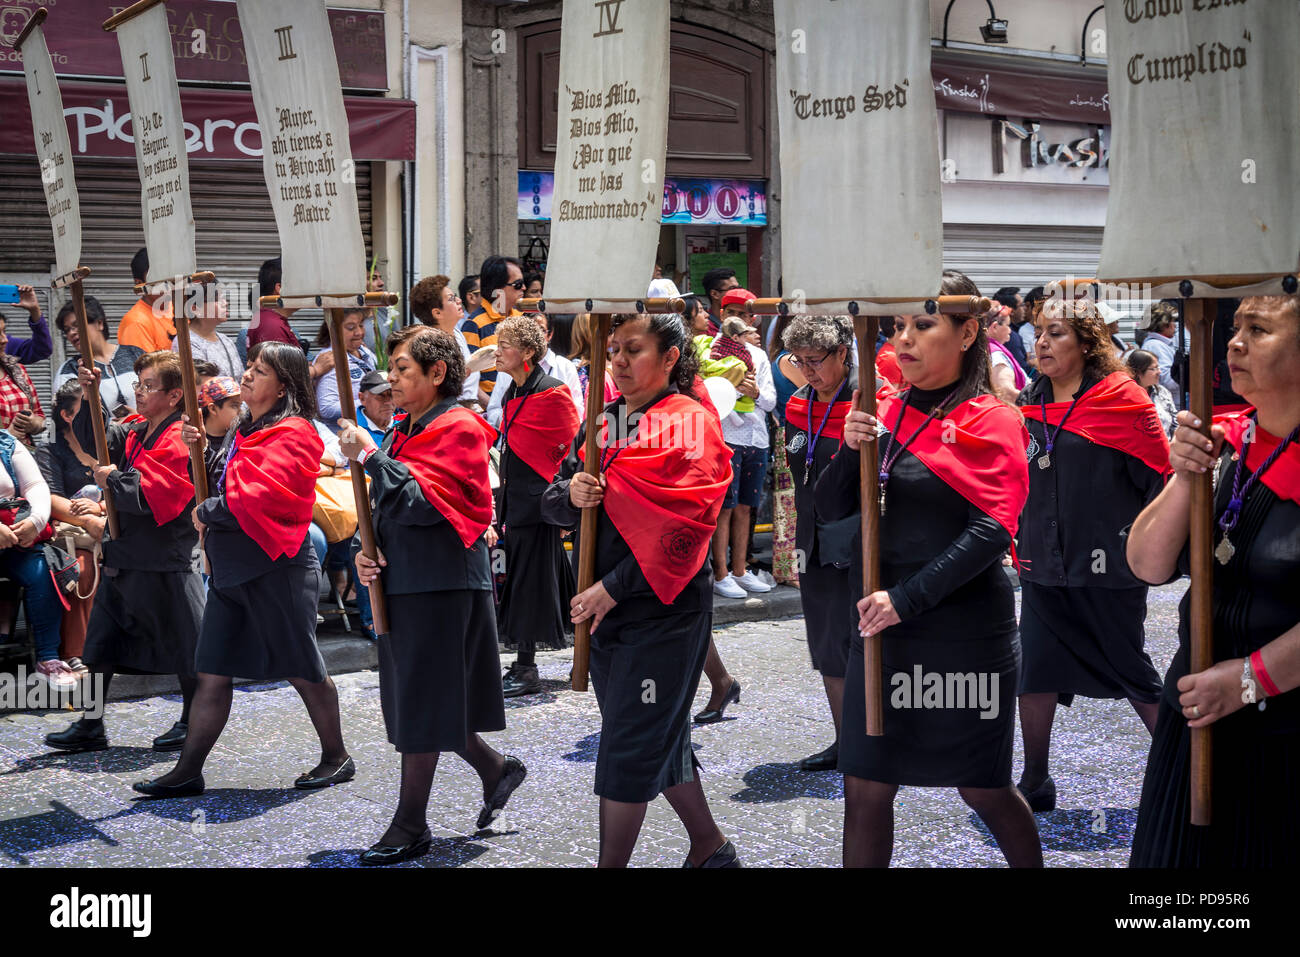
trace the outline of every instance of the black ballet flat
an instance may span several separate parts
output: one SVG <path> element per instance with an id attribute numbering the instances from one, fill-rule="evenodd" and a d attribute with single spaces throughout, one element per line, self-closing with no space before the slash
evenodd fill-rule
<path id="1" fill-rule="evenodd" d="M 818 772 L 836 770 L 838 763 L 838 741 L 822 751 L 801 760 L 798 764 L 800 770 L 808 772 Z"/>
<path id="2" fill-rule="evenodd" d="M 722 846 L 700 865 L 700 869 L 709 868 L 742 868 L 737 852 L 732 842 L 726 841 Z M 694 868 L 688 856 L 682 867 L 689 870 Z"/>
<path id="3" fill-rule="evenodd" d="M 175 798 L 201 795 L 205 789 L 204 777 L 200 774 L 177 785 L 163 785 L 154 780 L 134 782 L 133 790 L 152 798 Z"/>
<path id="4" fill-rule="evenodd" d="M 404 845 L 394 846 L 377 843 L 359 856 L 359 863 L 364 866 L 379 866 L 397 864 L 420 857 L 428 853 L 432 845 L 432 836 L 427 827 L 423 834 L 415 840 Z"/>
<path id="5" fill-rule="evenodd" d="M 1025 790 L 1019 783 L 1017 788 L 1027 801 L 1032 812 L 1045 812 L 1054 810 L 1057 802 L 1057 795 L 1055 783 L 1051 776 L 1047 776 L 1039 786 L 1032 791 Z"/>
<path id="6" fill-rule="evenodd" d="M 732 683 L 719 707 L 715 709 L 707 708 L 693 716 L 693 722 L 697 724 L 715 723 L 722 720 L 726 709 L 731 703 L 738 703 L 740 699 L 741 687 L 737 680 L 733 679 Z"/>
<path id="7" fill-rule="evenodd" d="M 310 777 L 307 772 L 295 780 L 294 787 L 301 789 L 319 789 L 347 782 L 355 776 L 356 768 L 353 759 L 349 756 L 335 771 L 328 775 L 317 777 Z"/>
<path id="8" fill-rule="evenodd" d="M 169 752 L 182 750 L 186 741 L 188 730 L 188 723 L 177 721 L 170 730 L 155 738 L 152 743 L 152 749 L 157 752 Z"/>
<path id="9" fill-rule="evenodd" d="M 482 830 L 487 828 L 504 808 L 513 791 L 523 782 L 527 774 L 526 767 L 516 756 L 505 756 L 502 775 L 490 799 L 486 801 L 477 819 L 477 829 Z"/>
<path id="10" fill-rule="evenodd" d="M 104 725 L 97 721 L 93 727 L 83 720 L 79 720 L 61 732 L 47 734 L 43 740 L 47 746 L 71 753 L 98 751 L 106 749 L 109 745 Z"/>

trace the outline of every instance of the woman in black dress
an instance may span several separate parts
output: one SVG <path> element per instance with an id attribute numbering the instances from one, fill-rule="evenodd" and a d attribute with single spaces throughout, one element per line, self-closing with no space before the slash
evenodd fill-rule
<path id="1" fill-rule="evenodd" d="M 821 674 L 835 730 L 835 741 L 824 750 L 800 761 L 799 766 L 804 771 L 833 770 L 837 767 L 846 664 L 857 619 L 854 603 L 861 591 L 850 582 L 853 538 L 859 527 L 859 511 L 829 523 L 818 514 L 814 492 L 818 477 L 841 446 L 845 418 L 852 405 L 852 326 L 845 320 L 796 317 L 784 331 L 784 344 L 807 383 L 793 394 L 785 409 L 786 450 L 793 483 L 796 513 L 795 545 L 799 556 L 800 594 L 812 667 Z"/>
<path id="2" fill-rule="evenodd" d="M 300 348 L 267 341 L 251 357 L 241 383 L 241 397 L 246 407 L 226 438 L 223 454 L 208 475 L 211 495 L 193 511 L 193 526 L 203 535 L 211 572 L 210 585 L 194 661 L 199 678 L 187 739 L 177 766 L 157 779 L 135 783 L 134 789 L 153 798 L 198 795 L 204 790 L 203 765 L 230 716 L 233 676 L 262 680 L 287 680 L 302 697 L 321 743 L 321 762 L 294 782 L 296 787 L 310 789 L 348 781 L 356 771 L 343 743 L 337 691 L 327 672 L 315 639 L 320 568 L 308 534 L 323 443 L 310 419 L 314 410 L 309 367 Z M 187 423 L 182 430 L 186 445 L 199 443 L 199 427 Z"/>
<path id="3" fill-rule="evenodd" d="M 144 420 L 107 428 L 110 465 L 93 467 L 94 482 L 111 495 L 118 515 L 119 536 L 104 538 L 102 575 L 89 620 L 83 657 L 89 667 L 102 677 L 102 693 L 106 699 L 113 674 L 176 674 L 184 702 L 179 721 L 152 742 L 156 751 L 175 751 L 184 746 L 197 685 L 194 657 L 204 606 L 203 585 L 191 562 L 197 535 L 189 517 L 195 493 L 188 466 L 189 454 L 181 435 L 182 376 L 179 359 L 169 351 L 142 354 L 135 363 L 136 411 Z M 69 752 L 101 750 L 109 745 L 102 718 L 82 718 L 63 731 L 45 736 L 46 744 Z M 101 414 L 100 369 L 81 366 L 79 374 L 84 399 L 71 426 L 81 448 L 95 448 L 90 415 Z"/>
<path id="4" fill-rule="evenodd" d="M 535 658 L 535 647 L 566 648 L 567 611 L 576 586 L 572 569 L 563 548 L 561 529 L 542 520 L 541 496 L 555 476 L 580 424 L 569 389 L 561 381 L 545 374 L 538 362 L 548 348 L 541 326 L 531 318 L 508 319 L 497 328 L 496 365 L 499 383 L 510 377 L 504 397 L 501 425 L 501 488 L 498 509 L 508 568 L 500 601 L 501 643 L 517 648 L 516 662 L 504 673 L 504 696 L 510 698 L 539 693 L 541 689 Z"/>
<path id="5" fill-rule="evenodd" d="M 1018 398 L 1031 439 L 1028 452 L 1030 487 L 1017 544 L 1022 592 L 1020 629 L 1023 659 L 1019 688 L 1019 711 L 1026 760 L 1018 786 L 1035 812 L 1055 809 L 1057 788 L 1049 773 L 1050 736 L 1057 703 L 1069 706 L 1075 696 L 1128 699 L 1149 731 L 1153 730 L 1162 683 L 1144 648 L 1147 586 L 1133 577 L 1124 557 L 1125 532 L 1139 512 L 1162 490 L 1169 449 L 1154 406 L 1114 354 L 1106 324 L 1091 301 L 1051 299 L 1038 303 L 1036 357 L 1041 374 Z"/>
<path id="6" fill-rule="evenodd" d="M 1189 573 L 1190 479 L 1213 468 L 1216 480 L 1213 581 L 1213 666 L 1195 674 L 1190 667 L 1190 590 L 1180 606 L 1179 648 L 1168 671 L 1144 781 L 1131 859 L 1131 866 L 1192 868 L 1295 867 L 1300 855 L 1300 693 L 1300 535 L 1300 296 L 1244 298 L 1237 310 L 1227 358 L 1232 387 L 1255 409 L 1216 418 L 1210 440 L 1198 431 L 1199 422 L 1190 412 L 1181 412 L 1169 459 L 1175 474 L 1160 495 L 1138 516 L 1128 540 L 1127 557 L 1137 577 L 1155 584 Z M 1212 727 L 1212 824 L 1194 827 L 1189 821 L 1190 728 Z"/>
<path id="7" fill-rule="evenodd" d="M 708 648 L 712 617 L 709 542 L 731 477 L 730 458 L 717 418 L 694 398 L 696 360 L 684 325 L 676 315 L 614 316 L 610 344 L 610 370 L 622 396 L 604 410 L 609 429 L 600 451 L 602 468 L 599 480 L 583 472 L 585 426 L 543 500 L 542 515 L 557 526 L 576 527 L 583 508 L 601 506 L 596 530 L 596 583 L 572 599 L 572 621 L 592 620 L 590 672 L 602 716 L 594 789 L 600 800 L 600 867 L 625 867 L 633 852 L 648 803 L 662 792 L 685 825 L 692 845 L 685 866 L 739 867 L 734 848 L 713 822 L 690 743 L 690 710 Z"/>
<path id="8" fill-rule="evenodd" d="M 380 576 L 388 604 L 389 631 L 379 638 L 381 706 L 389 740 L 401 754 L 401 790 L 394 820 L 379 841 L 359 858 L 363 865 L 394 864 L 428 852 L 432 839 L 425 815 L 440 751 L 455 752 L 473 767 L 483 783 L 484 804 L 476 826 L 487 828 L 527 772 L 518 758 L 500 754 L 484 742 L 479 733 L 505 729 L 488 549 L 484 538 L 493 515 L 487 461 L 495 430 L 457 402 L 465 379 L 463 359 L 458 343 L 443 330 L 411 325 L 392 333 L 387 342 L 394 402 L 408 413 L 378 448 L 367 431 L 348 423 L 339 437 L 342 450 L 369 474 L 379 560 L 374 562 L 354 548 L 359 577 L 364 587 Z"/>
<path id="9" fill-rule="evenodd" d="M 1042 866 L 1042 853 L 1034 818 L 1011 782 L 1015 691 L 1019 659 L 1013 589 L 1001 566 L 1027 493 L 1024 428 L 1017 413 L 991 395 L 987 341 L 978 315 L 899 316 L 893 341 L 908 391 L 887 397 L 879 406 L 882 488 L 880 551 L 882 589 L 858 601 L 861 634 L 883 633 L 884 736 L 866 736 L 863 642 L 855 635 L 847 664 L 839 769 L 845 774 L 844 866 L 887 866 L 893 852 L 893 802 L 900 785 L 951 787 L 981 816 L 1012 866 Z M 876 439 L 877 418 L 856 410 L 847 416 L 844 447 L 836 454 L 816 485 L 818 514 L 830 521 L 848 516 L 859 506 L 859 444 Z M 961 273 L 944 271 L 943 294 L 979 295 L 976 286 Z M 861 547 L 855 543 L 853 582 L 861 582 Z"/>

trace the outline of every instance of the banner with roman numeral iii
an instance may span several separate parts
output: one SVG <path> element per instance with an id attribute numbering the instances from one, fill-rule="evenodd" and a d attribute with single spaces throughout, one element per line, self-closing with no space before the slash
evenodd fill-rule
<path id="1" fill-rule="evenodd" d="M 550 249 L 545 286 L 546 298 L 643 299 L 652 275 L 659 238 L 664 183 L 669 85 L 669 4 L 660 0 L 568 0 L 563 7 L 559 83 L 559 114 Z"/>
<path id="2" fill-rule="evenodd" d="M 264 172 L 278 227 L 282 260 L 282 295 L 289 296 L 364 293 L 366 265 L 349 134 L 336 55 L 323 0 L 238 0 L 237 7 L 264 149 Z"/>
<path id="3" fill-rule="evenodd" d="M 166 8 L 159 3 L 116 27 L 132 116 L 132 124 L 142 195 L 143 226 L 150 266 L 147 281 L 156 282 L 196 272 L 195 225 L 191 203 L 186 138 Z"/>
<path id="4" fill-rule="evenodd" d="M 70 273 L 80 265 L 82 234 L 79 198 L 74 175 L 71 150 L 61 95 L 42 28 L 37 25 L 22 43 L 21 50 L 28 91 L 37 155 L 53 233 L 58 275 Z"/>
<path id="5" fill-rule="evenodd" d="M 925 298 L 939 294 L 942 269 L 942 218 L 937 114 L 930 74 L 930 5 L 924 0 L 777 0 L 775 5 L 777 94 L 783 219 L 781 231 L 783 293 L 786 298 Z"/>
<path id="6" fill-rule="evenodd" d="M 1112 124 L 1108 209 L 1098 276 L 1105 279 L 1151 281 L 1157 287 L 1149 294 L 1178 296 L 1178 279 L 1218 279 L 1214 286 L 1253 286 L 1265 275 L 1273 279 L 1250 291 L 1262 294 L 1282 293 L 1277 277 L 1300 268 L 1300 128 L 1294 113 L 1296 92 L 1300 90 L 1300 3 L 1259 0 L 1248 3 L 1106 3 L 1108 78 Z M 1233 295 L 1194 281 L 1194 296 Z"/>

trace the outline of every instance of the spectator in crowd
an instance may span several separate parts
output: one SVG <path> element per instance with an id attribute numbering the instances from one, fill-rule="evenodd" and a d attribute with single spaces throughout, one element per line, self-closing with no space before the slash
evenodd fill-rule
<path id="1" fill-rule="evenodd" d="M 396 308 L 387 306 L 377 306 L 366 309 L 364 345 L 373 353 L 378 353 L 377 342 L 382 344 L 397 325 L 400 319 L 400 313 Z M 382 293 L 386 291 L 386 282 L 381 272 L 372 268 L 367 284 L 367 292 Z"/>
<path id="2" fill-rule="evenodd" d="M 538 314 L 531 317 L 542 330 L 543 340 L 547 347 L 537 364 L 545 374 L 558 380 L 565 385 L 581 419 L 585 418 L 584 392 L 576 366 L 567 358 L 552 351 L 549 347 L 549 314 Z M 497 428 L 501 428 L 504 387 L 500 390 L 494 390 L 489 402 L 485 415 L 489 423 Z"/>
<path id="3" fill-rule="evenodd" d="M 698 296 L 690 295 L 683 298 L 685 304 L 682 317 L 689 335 L 693 337 L 709 334 L 711 319 L 708 309 L 704 300 Z"/>
<path id="4" fill-rule="evenodd" d="M 706 272 L 702 281 L 708 301 L 709 323 L 707 331 L 710 335 L 718 335 L 722 314 L 722 298 L 726 292 L 741 286 L 734 271 L 728 268 L 721 267 Z"/>
<path id="5" fill-rule="evenodd" d="M 168 349 L 175 334 L 171 302 L 167 296 L 146 292 L 123 317 L 118 326 L 118 340 L 120 344 L 138 347 L 142 353 Z M 133 281 L 138 285 L 146 282 L 149 268 L 147 249 L 141 247 L 132 259 L 131 266 Z"/>
<path id="6" fill-rule="evenodd" d="M 464 276 L 458 285 L 457 292 L 460 298 L 464 310 L 468 315 L 477 312 L 480 307 L 480 283 L 478 275 Z"/>
<path id="7" fill-rule="evenodd" d="M 1017 287 L 1001 287 L 991 298 L 995 303 L 1007 308 L 1008 323 L 1011 334 L 1003 344 L 1023 370 L 1029 369 L 1029 359 L 1032 352 L 1032 323 L 1030 333 L 1031 343 L 1027 345 L 1025 339 L 1020 335 L 1020 331 L 1025 322 L 1029 321 L 1024 304 L 1024 300 Z"/>
<path id="8" fill-rule="evenodd" d="M 384 436 L 392 424 L 394 406 L 391 385 L 384 373 L 377 370 L 366 373 L 360 384 L 360 407 L 357 411 L 358 419 L 357 424 L 369 432 L 377 445 L 382 444 Z"/>
<path id="9" fill-rule="evenodd" d="M 294 310 L 258 308 L 257 313 L 248 325 L 246 342 L 249 349 L 258 343 L 269 341 L 278 341 L 298 346 L 299 342 L 288 321 L 288 316 L 292 315 Z M 282 266 L 280 257 L 264 261 L 259 270 L 259 297 L 278 295 L 281 291 Z"/>
<path id="10" fill-rule="evenodd" d="M 412 313 L 421 323 L 439 328 L 453 336 L 461 350 L 463 359 L 468 363 L 471 355 L 471 348 L 460 328 L 464 317 L 461 299 L 450 287 L 450 278 L 443 275 L 422 278 L 411 290 L 410 301 Z M 480 373 L 467 371 L 459 400 L 464 404 L 478 403 L 485 409 L 489 401 L 487 395 L 480 387 Z"/>
<path id="11" fill-rule="evenodd" d="M 524 298 L 534 299 L 541 298 L 543 294 L 543 275 L 539 272 L 534 270 L 530 270 L 522 276 L 525 283 Z"/>
<path id="12" fill-rule="evenodd" d="M 215 376 L 198 386 L 200 408 L 206 437 L 205 458 L 210 470 L 213 462 L 219 457 L 227 435 L 242 409 L 239 384 L 233 377 Z"/>
<path id="13" fill-rule="evenodd" d="M 1160 374 L 1157 357 L 1152 353 L 1144 349 L 1135 349 L 1126 356 L 1126 364 L 1129 372 L 1138 385 L 1145 389 L 1152 400 L 1167 438 L 1172 439 L 1177 426 L 1176 417 L 1178 411 L 1173 398 L 1165 387 L 1159 382 Z"/>
<path id="14" fill-rule="evenodd" d="M 588 312 L 576 316 L 573 320 L 570 358 L 575 365 L 582 391 L 582 414 L 584 418 L 590 378 L 590 367 L 597 328 L 595 319 Z M 619 394 L 610 371 L 606 368 L 603 392 L 602 405 L 606 405 L 616 399 Z"/>
<path id="15" fill-rule="evenodd" d="M 375 354 L 364 345 L 364 311 L 360 309 L 347 309 L 343 313 L 339 328 L 348 357 L 350 379 L 354 403 L 359 401 L 359 385 L 365 374 L 378 368 Z M 339 393 L 338 378 L 332 371 L 316 381 L 315 392 L 319 418 L 334 433 L 338 433 L 338 420 L 343 414 Z M 327 351 L 331 351 L 331 338 L 330 325 L 327 319 L 321 326 L 316 338 L 316 345 Z"/>
<path id="16" fill-rule="evenodd" d="M 206 360 L 195 358 L 193 361 L 196 377 L 196 385 L 199 390 L 210 380 L 219 376 L 219 371 L 214 364 Z"/>
<path id="17" fill-rule="evenodd" d="M 1159 370 L 1159 384 L 1169 391 L 1176 404 L 1181 391 L 1173 375 L 1176 357 L 1176 349 L 1174 338 L 1178 313 L 1173 303 L 1163 300 L 1153 305 L 1138 324 L 1138 328 L 1147 330 L 1141 341 L 1142 349 L 1156 356 Z"/>
<path id="18" fill-rule="evenodd" d="M 190 339 L 192 358 L 205 360 L 217 367 L 218 374 L 237 379 L 242 376 L 243 368 L 235 342 L 232 338 L 218 331 L 219 325 L 226 320 L 228 309 L 226 298 L 212 285 L 204 287 L 203 301 L 190 318 Z M 179 352 L 178 340 L 172 340 L 171 351 Z"/>
<path id="19" fill-rule="evenodd" d="M 796 539 L 797 520 L 793 477 L 786 451 L 786 406 L 791 396 L 808 382 L 797 364 L 792 361 L 792 353 L 784 344 L 783 334 L 795 316 L 788 314 L 779 316 L 771 325 L 772 341 L 768 351 L 776 397 L 776 405 L 772 414 L 776 424 L 773 437 L 774 464 L 773 475 L 773 516 L 772 553 L 773 577 L 779 583 L 799 585 Z"/>
<path id="20" fill-rule="evenodd" d="M 1037 285 L 1024 294 L 1018 312 L 1013 316 L 1012 323 L 1019 333 L 1026 356 L 1024 366 L 1031 379 L 1037 378 L 1036 341 L 1036 329 L 1032 319 L 1037 306 L 1045 297 L 1044 287 Z"/>
<path id="21" fill-rule="evenodd" d="M 994 394 L 1004 402 L 1016 404 L 1020 392 L 1028 382 L 1027 376 L 1008 345 L 1015 337 L 1011 329 L 1010 310 L 1006 305 L 998 304 L 993 307 L 985 317 L 990 358 L 990 371 Z"/>
<path id="22" fill-rule="evenodd" d="M 30 365 L 47 358 L 52 354 L 53 346 L 47 321 L 41 313 L 34 287 L 27 285 L 18 285 L 20 300 L 18 305 L 29 313 L 28 323 L 32 333 L 31 338 L 8 337 L 3 350 L 25 365 Z"/>
<path id="23" fill-rule="evenodd" d="M 34 386 L 24 366 L 13 356 L 0 351 L 0 428 L 6 429 L 31 450 L 36 446 L 32 437 L 45 429 L 44 415 Z M 0 318 L 0 350 L 5 344 L 4 320 Z"/>
<path id="24" fill-rule="evenodd" d="M 479 308 L 469 314 L 459 327 L 471 351 L 495 344 L 497 324 L 507 318 L 520 314 L 515 306 L 522 297 L 525 286 L 519 261 L 513 258 L 494 255 L 484 260 L 479 275 L 481 292 Z M 486 370 L 481 373 L 480 387 L 489 397 L 495 388 L 496 370 Z"/>
<path id="25" fill-rule="evenodd" d="M 136 395 L 134 387 L 137 381 L 135 363 L 145 352 L 137 346 L 114 343 L 111 337 L 108 319 L 99 301 L 92 295 L 84 299 L 89 338 L 89 351 L 97 368 L 101 371 L 100 386 L 102 400 L 114 420 L 121 420 L 136 410 Z M 72 302 L 64 304 L 56 316 L 55 325 L 75 353 L 66 360 L 55 375 L 53 385 L 58 390 L 65 382 L 76 380 L 83 346 L 80 340 L 78 324 Z"/>

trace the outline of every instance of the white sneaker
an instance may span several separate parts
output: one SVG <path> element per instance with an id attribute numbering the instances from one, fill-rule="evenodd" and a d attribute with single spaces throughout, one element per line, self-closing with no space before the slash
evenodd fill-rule
<path id="1" fill-rule="evenodd" d="M 742 599 L 747 597 L 747 592 L 738 582 L 734 576 L 730 575 L 721 580 L 715 580 L 713 587 L 715 594 L 734 599 Z"/>
<path id="2" fill-rule="evenodd" d="M 751 571 L 746 570 L 745 574 L 737 578 L 732 576 L 733 580 L 737 583 L 746 591 L 752 593 L 765 593 L 771 591 L 773 586 L 763 581 Z"/>

